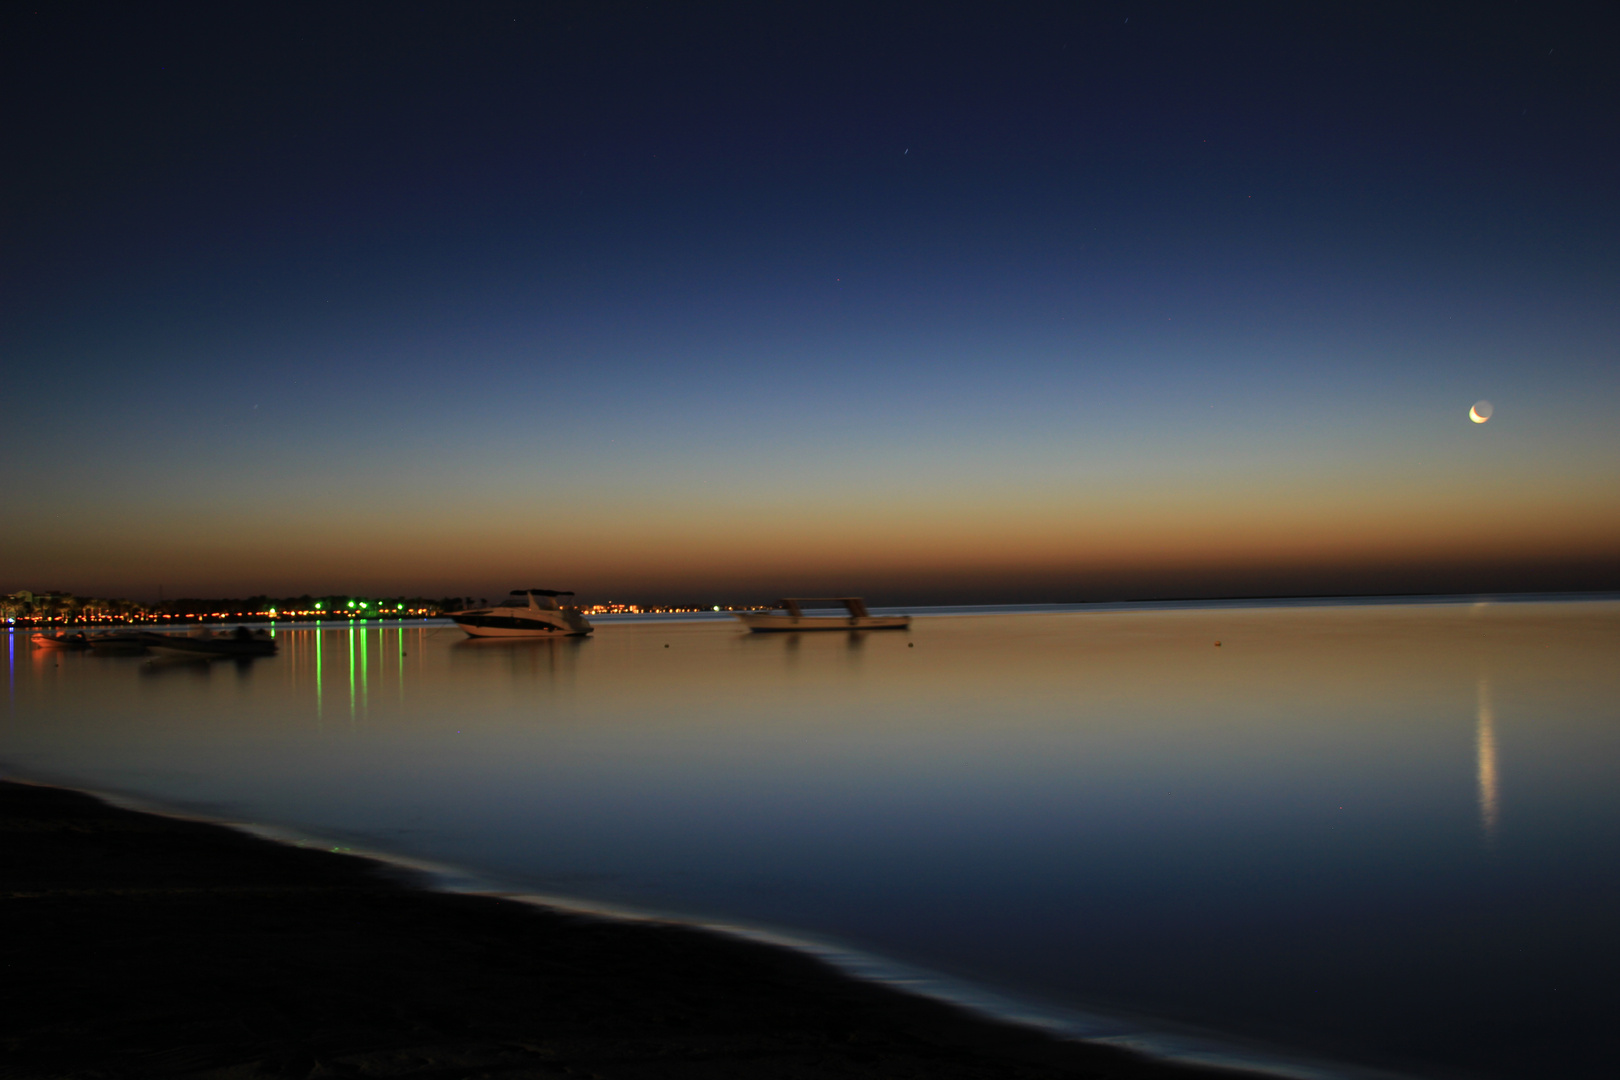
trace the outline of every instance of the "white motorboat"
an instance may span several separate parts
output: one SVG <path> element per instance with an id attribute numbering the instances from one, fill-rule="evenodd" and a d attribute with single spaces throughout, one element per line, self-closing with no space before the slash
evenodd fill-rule
<path id="1" fill-rule="evenodd" d="M 910 615 L 876 616 L 870 614 L 863 599 L 858 597 L 817 597 L 813 598 L 785 598 L 778 600 L 771 611 L 735 612 L 734 616 L 755 632 L 791 632 L 845 630 L 908 629 L 911 619 Z M 829 602 L 843 605 L 847 615 L 805 614 L 804 605 Z"/>
<path id="2" fill-rule="evenodd" d="M 494 607 L 471 609 L 450 613 L 448 617 L 472 637 L 548 637 L 590 634 L 594 628 L 575 608 L 559 606 L 556 598 L 575 595 L 570 591 L 525 589 L 512 591 L 507 599 Z"/>

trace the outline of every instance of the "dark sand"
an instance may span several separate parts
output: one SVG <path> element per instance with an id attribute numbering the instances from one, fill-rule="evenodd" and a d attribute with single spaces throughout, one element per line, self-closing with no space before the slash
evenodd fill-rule
<path id="1" fill-rule="evenodd" d="M 563 914 L 497 898 L 434 893 L 413 887 L 374 861 L 269 843 L 226 828 L 120 810 L 77 792 L 0 782 L 4 920 L 0 1077 L 541 1077 L 676 1078 L 698 1077 L 1159 1078 L 1236 1077 L 1237 1073 L 1162 1065 L 1109 1048 L 1065 1041 L 970 1016 L 948 1006 L 850 979 L 803 955 L 668 925 L 617 922 Z"/>

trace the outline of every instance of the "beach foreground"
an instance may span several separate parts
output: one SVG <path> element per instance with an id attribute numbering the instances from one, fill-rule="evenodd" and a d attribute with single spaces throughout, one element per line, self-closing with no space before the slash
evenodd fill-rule
<path id="1" fill-rule="evenodd" d="M 1236 1072 L 1159 1064 L 1109 1047 L 1062 1041 L 848 977 L 804 955 L 665 924 L 616 922 L 550 911 L 500 898 L 435 893 L 411 886 L 397 871 L 372 861 L 272 843 L 224 827 L 121 810 L 78 792 L 0 781 L 0 829 L 6 838 L 3 1021 L 6 1076 L 383 1077 L 800 1077 L 1231 1078 Z"/>

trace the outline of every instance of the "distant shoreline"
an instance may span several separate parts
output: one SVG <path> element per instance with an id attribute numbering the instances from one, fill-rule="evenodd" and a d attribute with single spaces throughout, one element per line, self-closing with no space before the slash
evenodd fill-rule
<path id="1" fill-rule="evenodd" d="M 1150 599 L 1146 600 L 916 605 L 871 605 L 874 614 L 911 614 L 920 618 L 951 615 L 1128 611 L 1380 606 L 1387 605 L 1504 604 L 1620 601 L 1620 591 L 1595 590 L 1589 591 L 1473 593 L 1412 593 L 1333 596 L 1320 595 Z M 254 615 L 182 616 L 126 620 L 68 621 L 15 620 L 7 627 L 12 630 L 66 627 L 108 629 L 131 626 L 151 628 L 243 624 L 291 628 L 412 625 L 453 626 L 446 615 L 391 616 L 334 614 L 322 618 L 285 618 Z M 588 614 L 593 623 L 621 623 L 722 620 L 731 618 L 733 609 L 711 610 L 678 609 Z"/>

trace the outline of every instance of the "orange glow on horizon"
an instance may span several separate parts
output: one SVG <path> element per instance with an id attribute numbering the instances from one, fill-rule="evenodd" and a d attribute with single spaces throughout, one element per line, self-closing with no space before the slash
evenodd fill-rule
<path id="1" fill-rule="evenodd" d="M 977 490 L 796 500 L 783 495 L 760 505 L 741 494 L 607 505 L 601 497 L 500 515 L 392 510 L 365 504 L 312 521 L 290 515 L 132 516 L 114 529 L 76 529 L 57 523 L 0 537 L 0 560 L 11 572 L 10 589 L 57 583 L 86 594 L 147 595 L 162 580 L 172 596 L 377 592 L 444 596 L 536 578 L 595 595 L 646 598 L 699 588 L 741 599 L 820 581 L 833 588 L 950 587 L 957 581 L 1068 588 L 1108 579 L 1112 589 L 1204 593 L 1229 588 L 1315 591 L 1312 574 L 1330 591 L 1349 574 L 1371 579 L 1432 568 L 1620 565 L 1620 504 L 1588 483 L 1518 484 L 1492 489 L 1359 480 L 1284 483 L 1274 478 L 1239 491 L 1185 482 L 1140 488 Z"/>

